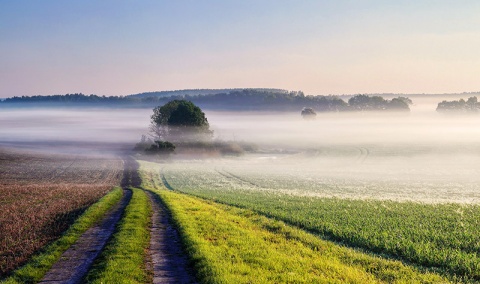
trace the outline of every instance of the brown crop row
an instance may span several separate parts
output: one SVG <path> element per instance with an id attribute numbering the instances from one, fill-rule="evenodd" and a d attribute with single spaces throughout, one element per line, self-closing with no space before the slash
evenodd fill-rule
<path id="1" fill-rule="evenodd" d="M 27 260 L 33 253 L 46 244 L 57 238 L 86 208 L 100 198 L 114 186 L 119 184 L 122 176 L 122 161 L 115 158 L 36 154 L 30 153 L 26 154 L 15 151 L 0 149 L 0 278 L 4 276 Z"/>

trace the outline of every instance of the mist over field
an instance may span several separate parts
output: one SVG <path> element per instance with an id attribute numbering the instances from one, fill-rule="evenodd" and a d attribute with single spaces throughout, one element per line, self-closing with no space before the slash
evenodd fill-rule
<path id="1" fill-rule="evenodd" d="M 255 152 L 236 157 L 213 158 L 204 160 L 188 159 L 183 155 L 173 159 L 176 164 L 197 166 L 204 165 L 212 171 L 223 169 L 254 184 L 260 179 L 265 183 L 259 187 L 290 194 L 313 196 L 335 196 L 345 198 L 363 198 L 407 200 L 427 202 L 455 202 L 470 203 L 480 201 L 477 185 L 480 181 L 480 135 L 478 128 L 480 117 L 475 115 L 447 116 L 434 111 L 438 99 L 424 99 L 414 103 L 410 113 L 379 113 L 365 112 L 343 113 L 318 113 L 316 120 L 303 120 L 299 113 L 263 112 L 226 112 L 204 110 L 217 140 L 243 142 L 255 145 Z M 148 129 L 152 109 L 1 109 L 0 116 L 3 125 L 0 139 L 1 145 L 21 147 L 37 150 L 43 149 L 54 152 L 71 151 L 82 154 L 111 152 L 119 147 L 130 150 L 143 134 L 149 134 Z"/>
<path id="2" fill-rule="evenodd" d="M 52 152 L 64 152 L 78 154 L 109 154 L 130 149 L 140 139 L 141 135 L 148 132 L 150 110 L 128 109 L 81 108 L 77 109 L 43 108 L 16 108 L 10 109 L 6 108 L 0 111 L 1 130 L 0 137 L 0 145 L 23 148 L 32 150 Z"/>

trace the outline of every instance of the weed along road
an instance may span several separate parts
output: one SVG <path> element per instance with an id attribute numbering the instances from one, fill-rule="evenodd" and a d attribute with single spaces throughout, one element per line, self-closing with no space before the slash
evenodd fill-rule
<path id="1" fill-rule="evenodd" d="M 138 163 L 133 159 L 127 156 L 124 160 L 124 173 L 122 183 L 123 195 L 121 200 L 106 214 L 102 221 L 85 232 L 74 245 L 64 252 L 60 258 L 45 275 L 40 283 L 70 283 L 99 282 L 134 281 L 160 283 L 196 283 L 193 273 L 188 269 L 188 261 L 182 249 L 179 234 L 171 223 L 168 211 L 162 204 L 157 194 L 141 189 L 141 179 L 138 173 Z M 121 250 L 126 247 L 138 247 L 140 252 L 136 251 Z M 140 232 L 138 236 L 131 234 L 135 231 Z M 134 271 L 128 271 L 128 267 L 132 267 Z M 129 259 L 141 261 L 136 263 Z M 118 269 L 111 269 L 117 266 L 121 267 Z M 123 238 L 125 234 L 129 238 Z"/>
<path id="2" fill-rule="evenodd" d="M 114 232 L 116 227 L 132 197 L 132 192 L 129 188 L 131 183 L 137 182 L 135 172 L 131 167 L 131 163 L 127 160 L 124 160 L 124 176 L 122 182 L 123 196 L 119 203 L 114 206 L 105 216 L 101 222 L 88 230 L 66 251 L 62 255 L 58 262 L 56 262 L 48 272 L 40 283 L 81 283 L 95 260 L 101 252 Z"/>
<path id="3" fill-rule="evenodd" d="M 115 230 L 115 226 L 118 222 L 131 198 L 132 193 L 129 189 L 124 189 L 122 199 L 105 217 L 101 223 L 91 228 L 81 236 L 77 242 L 66 251 L 62 255 L 59 261 L 53 265 L 53 266 L 40 283 L 81 283 L 84 276 L 85 276 L 95 259 L 99 254 Z"/>

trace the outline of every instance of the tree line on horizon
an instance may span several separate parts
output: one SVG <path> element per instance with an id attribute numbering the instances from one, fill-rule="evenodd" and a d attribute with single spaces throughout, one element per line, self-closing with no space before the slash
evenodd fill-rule
<path id="1" fill-rule="evenodd" d="M 325 96 L 316 96 L 306 95 L 301 91 L 289 91 L 277 89 L 233 89 L 232 91 L 203 95 L 181 94 L 181 91 L 175 91 L 178 95 L 144 97 L 135 95 L 131 96 L 111 96 L 85 95 L 80 93 L 61 95 L 39 96 L 25 96 L 8 98 L 0 102 L 0 105 L 12 105 L 22 103 L 31 103 L 53 106 L 59 105 L 64 106 L 82 106 L 91 104 L 97 106 L 128 107 L 151 107 L 166 103 L 173 100 L 188 100 L 206 109 L 245 110 L 296 111 L 305 107 L 309 107 L 321 112 L 364 111 L 409 111 L 409 105 L 413 102 L 405 97 L 400 97 L 389 100 L 380 96 L 358 95 L 353 96 L 346 102 L 340 97 L 331 95 Z"/>

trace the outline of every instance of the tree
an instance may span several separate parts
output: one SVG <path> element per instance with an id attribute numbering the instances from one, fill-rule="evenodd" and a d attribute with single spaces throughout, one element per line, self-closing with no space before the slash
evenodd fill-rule
<path id="1" fill-rule="evenodd" d="M 361 110 L 359 111 L 366 110 L 371 110 L 375 109 L 375 106 L 373 101 L 371 97 L 367 95 L 365 95 L 359 94 L 361 95 L 356 95 L 352 97 L 348 100 L 348 104 L 355 110 Z"/>
<path id="2" fill-rule="evenodd" d="M 317 114 L 316 113 L 312 108 L 304 107 L 301 112 L 302 117 L 305 119 L 315 119 Z"/>
<path id="3" fill-rule="evenodd" d="M 470 97 L 466 102 L 466 106 L 468 110 L 469 111 L 473 112 L 477 112 L 478 110 L 478 101 L 477 97 L 473 96 L 475 97 Z"/>
<path id="4" fill-rule="evenodd" d="M 204 113 L 200 108 L 189 101 L 183 100 L 173 100 L 162 106 L 157 107 L 153 109 L 153 114 L 151 118 L 152 125 L 151 129 L 156 136 L 161 140 L 167 141 L 182 142 L 210 139 L 213 133 L 209 128 L 209 123 Z"/>
<path id="5" fill-rule="evenodd" d="M 411 101 L 410 99 L 406 100 L 400 97 L 398 98 L 393 98 L 388 104 L 388 109 L 391 110 L 404 111 L 408 111 L 409 109 L 409 105 L 408 101 Z"/>
<path id="6" fill-rule="evenodd" d="M 408 105 L 412 105 L 413 103 L 413 102 L 410 98 L 406 97 L 404 97 L 398 96 L 400 97 L 395 98 L 404 102 Z"/>

